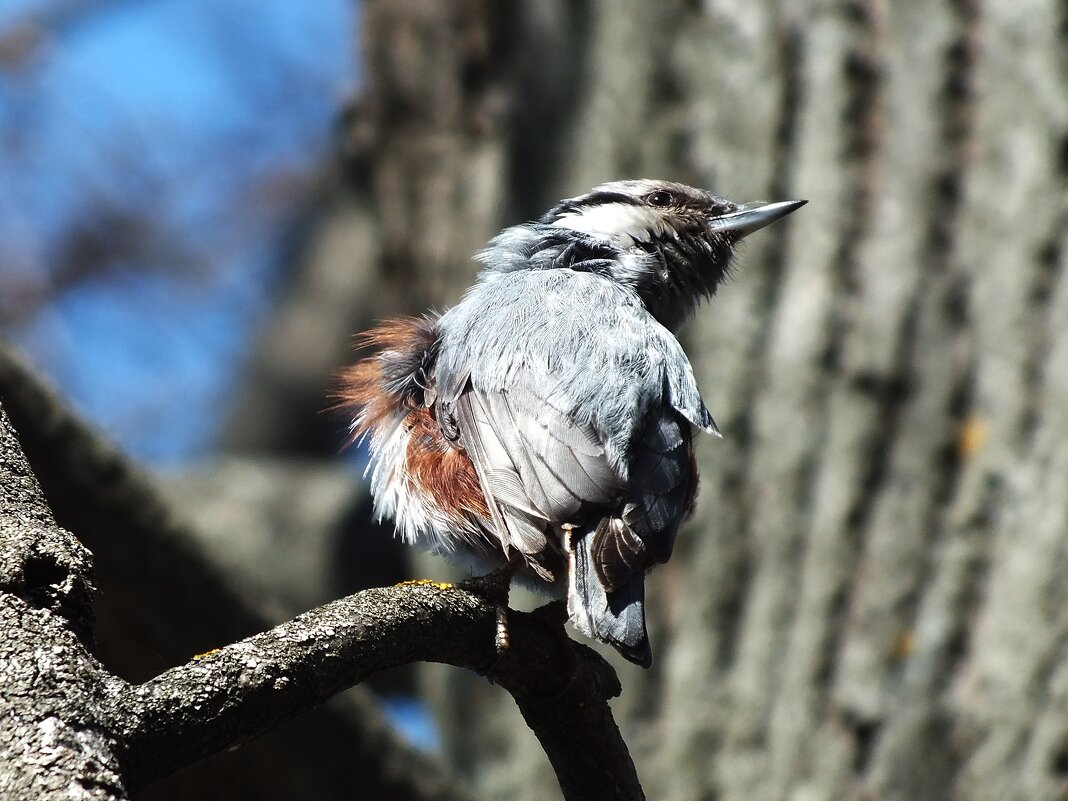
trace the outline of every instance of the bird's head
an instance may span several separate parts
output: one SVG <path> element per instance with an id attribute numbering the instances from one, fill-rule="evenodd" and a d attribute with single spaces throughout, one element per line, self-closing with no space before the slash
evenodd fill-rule
<path id="1" fill-rule="evenodd" d="M 777 220 L 805 204 L 803 200 L 768 203 L 761 202 L 741 204 L 683 184 L 654 180 L 628 180 L 606 183 L 581 196 L 563 200 L 527 230 L 574 253 L 576 258 L 557 258 L 540 265 L 536 258 L 527 263 L 532 267 L 569 267 L 573 269 L 593 269 L 634 290 L 653 315 L 672 330 L 682 324 L 702 298 L 711 296 L 728 271 L 735 247 L 745 236 Z"/>

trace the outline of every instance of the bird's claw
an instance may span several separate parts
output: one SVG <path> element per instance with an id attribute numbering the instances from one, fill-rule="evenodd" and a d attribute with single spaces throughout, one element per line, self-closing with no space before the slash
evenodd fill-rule
<path id="1" fill-rule="evenodd" d="M 498 658 L 510 647 L 510 635 L 508 627 L 507 607 L 498 605 L 496 609 L 496 619 L 495 646 Z"/>
<path id="2" fill-rule="evenodd" d="M 494 640 L 496 656 L 492 663 L 480 674 L 487 677 L 491 683 L 495 683 L 493 675 L 494 670 L 510 646 L 510 635 L 508 625 L 508 601 L 511 579 L 520 564 L 521 557 L 513 556 L 501 567 L 485 575 L 470 578 L 456 584 L 456 588 L 470 592 L 483 598 L 494 604 L 496 622 Z"/>
<path id="3" fill-rule="evenodd" d="M 485 575 L 468 578 L 454 585 L 458 589 L 464 590 L 484 598 L 496 604 L 507 607 L 511 580 L 520 563 L 520 557 L 513 556 L 502 566 Z"/>

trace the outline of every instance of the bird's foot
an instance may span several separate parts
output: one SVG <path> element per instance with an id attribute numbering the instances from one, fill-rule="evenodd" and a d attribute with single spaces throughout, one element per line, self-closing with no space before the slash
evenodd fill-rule
<path id="1" fill-rule="evenodd" d="M 503 566 L 485 575 L 467 579 L 455 585 L 457 589 L 465 590 L 488 600 L 495 605 L 496 622 L 494 642 L 496 657 L 483 673 L 494 684 L 493 671 L 510 646 L 510 636 L 508 626 L 508 601 L 511 579 L 521 563 L 522 557 L 514 554 Z"/>
<path id="2" fill-rule="evenodd" d="M 510 647 L 510 635 L 508 627 L 507 607 L 498 605 L 496 610 L 495 649 L 499 659 L 502 654 Z"/>
<path id="3" fill-rule="evenodd" d="M 507 608 L 511 579 L 523 560 L 521 556 L 513 554 L 504 565 L 482 576 L 473 577 L 463 580 L 454 586 L 458 589 L 465 590 Z"/>

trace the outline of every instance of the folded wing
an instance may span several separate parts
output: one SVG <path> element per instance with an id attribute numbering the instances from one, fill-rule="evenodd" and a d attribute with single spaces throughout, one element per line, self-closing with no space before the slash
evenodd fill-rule
<path id="1" fill-rule="evenodd" d="M 612 471 L 599 438 L 590 423 L 581 424 L 561 402 L 559 388 L 549 385 L 538 388 L 518 387 L 492 391 L 476 390 L 468 380 L 456 400 L 441 399 L 455 422 L 461 444 L 468 452 L 488 499 L 492 518 L 507 551 L 513 548 L 523 554 L 544 579 L 552 580 L 544 553 L 558 548 L 548 540 L 553 523 L 578 525 L 595 509 L 613 506 L 625 490 L 621 478 Z"/>

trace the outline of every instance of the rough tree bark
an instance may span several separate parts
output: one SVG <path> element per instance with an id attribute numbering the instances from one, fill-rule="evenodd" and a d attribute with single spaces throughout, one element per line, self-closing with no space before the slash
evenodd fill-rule
<path id="1" fill-rule="evenodd" d="M 245 521 L 222 506 L 226 493 L 216 488 L 208 502 L 195 498 L 172 508 L 152 481 L 73 414 L 26 366 L 0 343 L 0 402 L 18 429 L 22 446 L 58 523 L 75 532 L 96 556 L 95 644 L 98 656 L 112 672 L 129 682 L 142 682 L 200 653 L 265 629 L 312 606 L 368 584 L 337 592 L 351 583 L 318 580 L 319 594 L 304 592 L 293 600 L 312 601 L 301 605 L 286 602 L 286 585 L 280 588 L 269 573 L 252 582 L 217 550 L 187 522 L 191 505 L 224 510 L 214 522 L 220 534 L 246 543 L 258 540 L 258 516 Z M 470 793 L 441 762 L 419 753 L 393 733 L 372 696 L 361 685 L 233 753 L 217 756 L 151 787 L 145 797 L 156 799 L 196 797 L 230 799 L 235 786 L 257 799 L 287 799 L 308 791 L 323 797 L 347 797 L 356 774 L 363 789 L 381 799 L 467 798 Z M 302 534 L 314 534 L 323 524 L 305 510 L 304 520 L 291 522 L 290 540 L 268 542 L 268 558 L 251 561 L 252 567 L 273 559 L 286 562 L 298 574 L 301 560 L 282 549 Z M 275 489 L 278 498 L 301 483 L 300 471 L 291 465 L 285 474 L 286 489 Z M 302 552 L 315 548 L 312 536 L 298 542 Z M 286 765 L 280 775 L 268 775 L 263 766 Z M 257 473 L 260 479 L 272 472 L 261 464 Z M 309 496 L 323 495 L 321 483 Z M 339 470 L 338 481 L 352 481 Z M 250 482 L 241 474 L 245 492 Z"/>
<path id="2" fill-rule="evenodd" d="M 513 696 L 527 723 L 543 745 L 567 799 L 644 799 L 632 762 L 606 703 L 621 691 L 614 671 L 589 649 L 572 643 L 563 632 L 561 610 L 549 607 L 539 614 L 510 613 L 507 619 L 513 642 L 502 654 L 494 646 L 499 610 L 493 603 L 455 586 L 423 583 L 368 590 L 313 610 L 269 631 L 198 656 L 141 684 L 129 684 L 111 672 L 93 656 L 92 621 L 93 583 L 91 555 L 71 534 L 56 525 L 4 411 L 0 406 L 0 658 L 0 792 L 3 798 L 65 799 L 76 798 L 121 799 L 203 757 L 256 736 L 380 670 L 415 661 L 442 661 L 488 673 Z M 574 748 L 576 736 L 585 747 Z"/>
<path id="3" fill-rule="evenodd" d="M 667 799 L 1057 799 L 1068 789 L 1068 614 L 1063 583 L 1068 556 L 1068 283 L 1065 279 L 1068 160 L 1068 11 L 1054 0 L 1020 2 L 843 0 L 572 3 L 389 2 L 367 2 L 365 24 L 373 71 L 391 90 L 358 120 L 375 120 L 367 208 L 381 208 L 370 253 L 386 253 L 393 307 L 415 286 L 408 312 L 453 298 L 474 270 L 467 259 L 486 234 L 604 179 L 641 175 L 677 178 L 744 199 L 808 197 L 804 211 L 752 239 L 732 280 L 685 334 L 702 386 L 726 439 L 700 443 L 704 481 L 698 509 L 670 564 L 652 574 L 649 589 L 656 664 L 647 673 L 621 666 L 623 694 L 614 707 L 650 797 Z M 517 715 L 493 688 L 452 671 L 436 702 L 446 722 L 478 710 L 478 726 L 445 727 L 445 752 L 486 798 L 543 799 L 553 778 Z"/>

